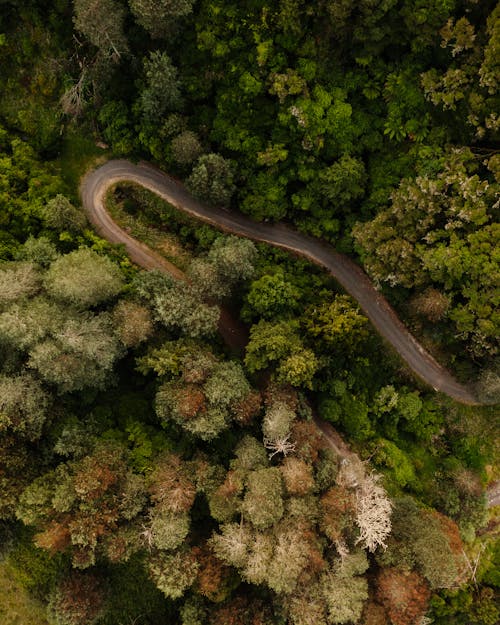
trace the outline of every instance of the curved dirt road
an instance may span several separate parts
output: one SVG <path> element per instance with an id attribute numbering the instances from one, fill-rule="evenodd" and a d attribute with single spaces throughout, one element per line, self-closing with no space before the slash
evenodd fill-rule
<path id="1" fill-rule="evenodd" d="M 305 257 L 326 269 L 358 303 L 360 307 L 382 337 L 388 341 L 418 377 L 435 389 L 464 404 L 480 405 L 473 393 L 463 386 L 422 347 L 404 326 L 386 300 L 374 287 L 367 275 L 351 260 L 320 240 L 302 234 L 283 224 L 270 224 L 254 222 L 241 214 L 203 205 L 192 197 L 181 184 L 151 165 L 144 163 L 138 165 L 122 160 L 111 160 L 85 176 L 81 188 L 83 205 L 89 219 L 101 236 L 113 243 L 124 244 L 129 255 L 133 262 L 147 269 L 157 268 L 179 275 L 179 270 L 146 246 L 130 236 L 115 223 L 106 211 L 104 202 L 106 191 L 116 182 L 132 182 L 143 186 L 161 197 L 177 208 L 223 231 L 274 245 Z"/>

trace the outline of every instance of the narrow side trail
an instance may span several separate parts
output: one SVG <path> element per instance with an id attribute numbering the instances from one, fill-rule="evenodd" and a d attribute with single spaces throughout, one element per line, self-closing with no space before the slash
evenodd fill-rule
<path id="1" fill-rule="evenodd" d="M 131 182 L 143 186 L 161 197 L 180 210 L 223 231 L 280 247 L 307 258 L 328 271 L 357 302 L 378 332 L 396 351 L 418 377 L 437 391 L 441 392 L 461 403 L 472 405 L 480 404 L 472 392 L 461 384 L 424 349 L 405 327 L 384 297 L 378 292 L 362 269 L 346 256 L 335 251 L 332 247 L 321 241 L 303 234 L 283 224 L 257 223 L 239 213 L 205 205 L 194 199 L 181 184 L 156 168 L 146 163 L 134 164 L 124 160 L 112 160 L 84 176 L 81 188 L 83 205 L 89 219 L 101 236 L 113 243 L 124 244 L 132 261 L 142 267 L 148 269 L 158 268 L 179 277 L 179 270 L 152 250 L 129 235 L 112 220 L 105 207 L 105 196 L 108 189 L 117 182 Z M 224 329 L 221 322 L 220 328 L 225 338 L 238 334 L 238 328 Z"/>

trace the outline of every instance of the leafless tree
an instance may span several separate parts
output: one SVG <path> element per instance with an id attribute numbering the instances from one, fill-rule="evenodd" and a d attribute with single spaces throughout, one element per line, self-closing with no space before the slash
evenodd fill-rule
<path id="1" fill-rule="evenodd" d="M 374 473 L 366 475 L 356 491 L 357 508 L 356 515 L 356 523 L 360 530 L 360 535 L 357 541 L 363 544 L 369 551 L 374 552 L 379 545 L 386 549 L 385 541 L 392 529 L 391 520 L 392 505 L 384 488 L 379 484 L 380 476 Z"/>
<path id="2" fill-rule="evenodd" d="M 356 495 L 356 523 L 360 530 L 360 535 L 357 541 L 370 551 L 375 551 L 378 546 L 386 547 L 385 540 L 392 530 L 391 518 L 392 505 L 386 491 L 379 483 L 381 476 L 372 472 L 367 474 L 364 464 L 356 454 L 352 454 L 342 459 L 337 481 L 339 485 L 354 490 Z"/>
<path id="3" fill-rule="evenodd" d="M 290 435 L 285 436 L 285 437 L 277 439 L 273 439 L 264 438 L 264 447 L 272 452 L 269 456 L 270 460 L 275 454 L 281 453 L 285 456 L 295 451 L 296 445 L 295 443 L 289 441 Z"/>
<path id="4" fill-rule="evenodd" d="M 82 70 L 78 81 L 71 86 L 65 91 L 60 100 L 61 108 L 66 115 L 77 117 L 82 113 L 85 106 L 85 92 L 87 85 L 87 70 L 84 66 Z"/>

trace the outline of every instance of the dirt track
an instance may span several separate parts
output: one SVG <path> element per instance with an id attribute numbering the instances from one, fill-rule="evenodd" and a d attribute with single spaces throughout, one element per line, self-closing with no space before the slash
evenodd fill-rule
<path id="1" fill-rule="evenodd" d="M 351 260 L 320 240 L 302 234 L 283 224 L 272 224 L 254 222 L 241 214 L 203 205 L 192 197 L 181 184 L 147 163 L 134 164 L 123 160 L 112 160 L 86 175 L 82 183 L 81 190 L 83 205 L 89 219 L 101 236 L 113 243 L 123 243 L 133 262 L 147 269 L 157 268 L 179 276 L 179 270 L 146 246 L 130 236 L 113 221 L 105 209 L 104 200 L 107 189 L 115 183 L 128 181 L 139 184 L 155 193 L 177 208 L 224 231 L 274 245 L 303 256 L 326 269 L 358 303 L 360 307 L 383 338 L 388 341 L 417 376 L 436 390 L 443 393 L 464 404 L 475 405 L 479 404 L 473 393 L 462 385 L 424 349 L 408 331 L 385 299 L 375 288 L 366 274 Z"/>

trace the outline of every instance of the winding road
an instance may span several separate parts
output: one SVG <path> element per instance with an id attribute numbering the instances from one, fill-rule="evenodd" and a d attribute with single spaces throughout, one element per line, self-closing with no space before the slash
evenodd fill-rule
<path id="1" fill-rule="evenodd" d="M 124 244 L 132 261 L 143 268 L 167 271 L 177 277 L 184 277 L 180 270 L 145 245 L 129 235 L 112 220 L 105 207 L 106 191 L 117 182 L 132 182 L 147 188 L 180 210 L 225 232 L 271 244 L 307 258 L 328 271 L 357 302 L 378 332 L 397 352 L 418 377 L 433 388 L 464 404 L 476 405 L 480 403 L 471 391 L 462 385 L 423 348 L 409 332 L 385 299 L 376 289 L 362 269 L 346 256 L 335 251 L 332 247 L 321 241 L 303 234 L 283 224 L 258 223 L 239 213 L 205 205 L 193 198 L 181 183 L 147 163 L 134 164 L 124 160 L 111 160 L 84 176 L 81 187 L 83 206 L 90 221 L 101 236 L 113 243 Z M 230 323 L 226 315 L 219 327 L 223 333 L 237 333 L 234 328 L 225 327 L 225 322 Z"/>

